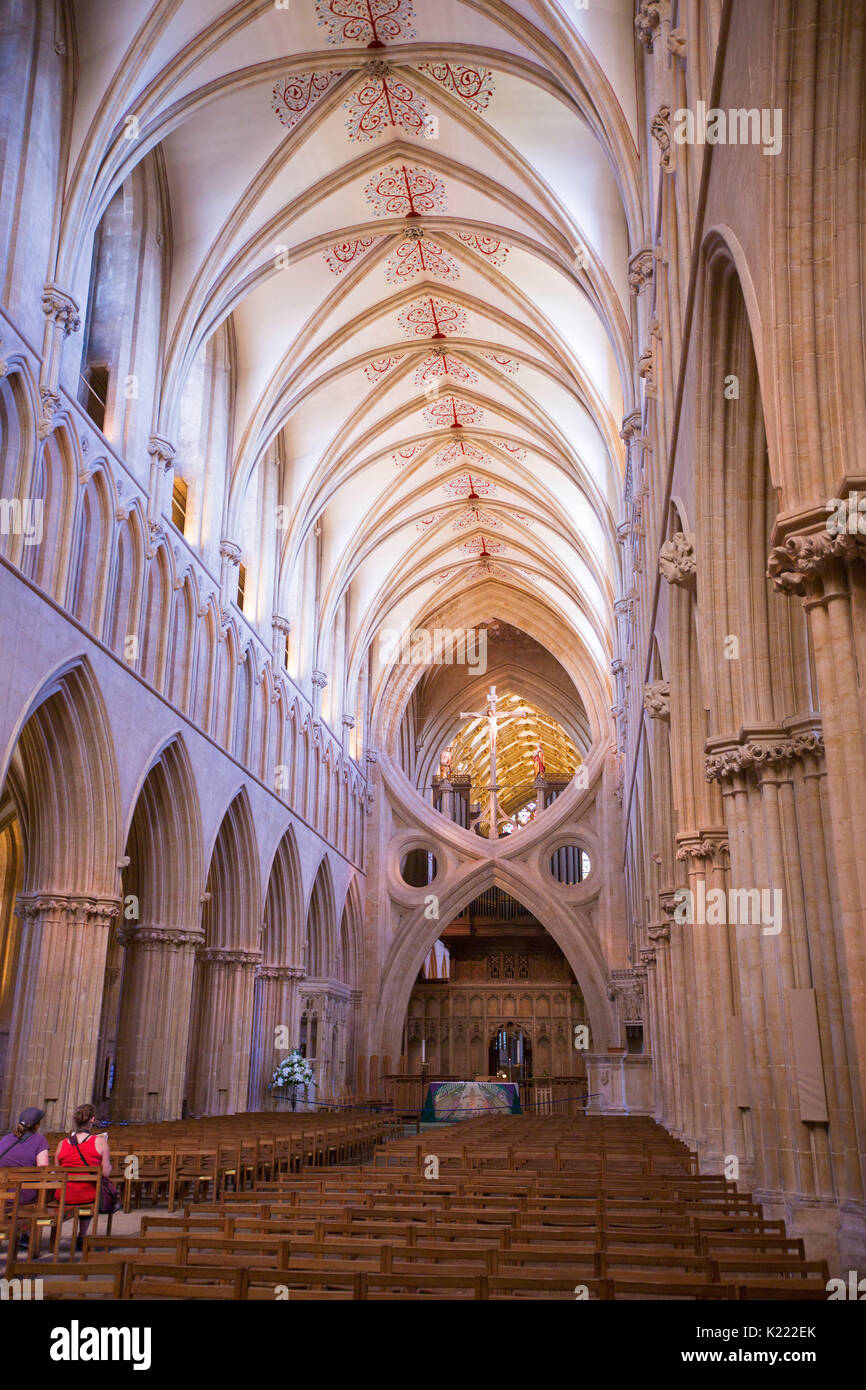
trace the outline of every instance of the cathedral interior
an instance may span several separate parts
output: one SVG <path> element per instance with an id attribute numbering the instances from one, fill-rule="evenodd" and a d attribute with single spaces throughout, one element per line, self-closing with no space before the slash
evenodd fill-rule
<path id="1" fill-rule="evenodd" d="M 53 1132 L 86 1100 L 111 1122 L 151 1124 L 276 1110 L 271 1078 L 283 1054 L 297 1048 L 314 1070 L 316 1104 L 420 1103 L 428 1080 L 515 1081 L 526 1106 L 575 1098 L 588 1117 L 650 1117 L 713 1174 L 730 1172 L 829 1270 L 866 1269 L 866 529 L 866 257 L 866 7 L 857 0 L 148 0 L 7 0 L 0 10 L 0 650 L 0 1121 L 38 1105 Z"/>

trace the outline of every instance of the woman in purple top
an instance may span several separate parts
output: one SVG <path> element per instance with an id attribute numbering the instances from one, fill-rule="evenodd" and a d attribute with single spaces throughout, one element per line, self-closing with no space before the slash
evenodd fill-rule
<path id="1" fill-rule="evenodd" d="M 20 1112 L 19 1121 L 14 1132 L 0 1138 L 0 1168 L 29 1167 L 47 1167 L 49 1163 L 49 1152 L 47 1140 L 37 1132 L 45 1112 L 35 1107 L 29 1107 Z M 19 1205 L 24 1205 L 37 1199 L 37 1191 L 24 1189 L 20 1192 Z"/>

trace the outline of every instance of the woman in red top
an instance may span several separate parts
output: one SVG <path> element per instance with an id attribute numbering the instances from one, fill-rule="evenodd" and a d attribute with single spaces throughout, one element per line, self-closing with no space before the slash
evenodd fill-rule
<path id="1" fill-rule="evenodd" d="M 66 1203 L 75 1205 L 98 1204 L 102 1176 L 110 1177 L 111 1165 L 108 1141 L 106 1134 L 93 1132 L 95 1109 L 90 1103 L 77 1108 L 73 1117 L 74 1128 L 69 1138 L 64 1138 L 56 1148 L 55 1165 L 72 1168 L 94 1168 L 95 1182 L 69 1181 L 66 1187 Z M 90 1223 L 90 1218 L 83 1218 L 79 1224 L 79 1233 L 76 1243 L 76 1250 L 81 1250 L 84 1238 Z M 60 1192 L 59 1188 L 56 1195 L 59 1200 Z"/>

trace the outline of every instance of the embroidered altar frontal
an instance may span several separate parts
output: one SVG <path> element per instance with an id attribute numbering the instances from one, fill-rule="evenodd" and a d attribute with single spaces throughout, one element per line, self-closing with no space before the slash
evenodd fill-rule
<path id="1" fill-rule="evenodd" d="M 493 1113 L 508 1114 L 521 1114 L 519 1087 L 516 1083 L 502 1082 L 434 1082 L 429 1084 L 427 1096 L 421 1117 L 422 1122 L 451 1122 Z"/>

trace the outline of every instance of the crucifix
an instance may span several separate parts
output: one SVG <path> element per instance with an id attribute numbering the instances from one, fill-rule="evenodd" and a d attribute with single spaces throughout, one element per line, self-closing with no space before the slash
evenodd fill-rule
<path id="1" fill-rule="evenodd" d="M 497 698 L 495 686 L 491 686 L 487 693 L 486 710 L 482 712 L 476 711 L 471 712 L 461 711 L 459 718 L 464 719 L 487 718 L 490 741 L 490 784 L 487 789 L 488 795 L 487 815 L 480 818 L 481 823 L 487 823 L 489 827 L 489 838 L 497 838 L 499 824 L 509 818 L 499 809 L 497 777 L 497 736 L 499 724 L 510 720 L 524 717 L 523 710 L 510 714 L 497 712 Z"/>

